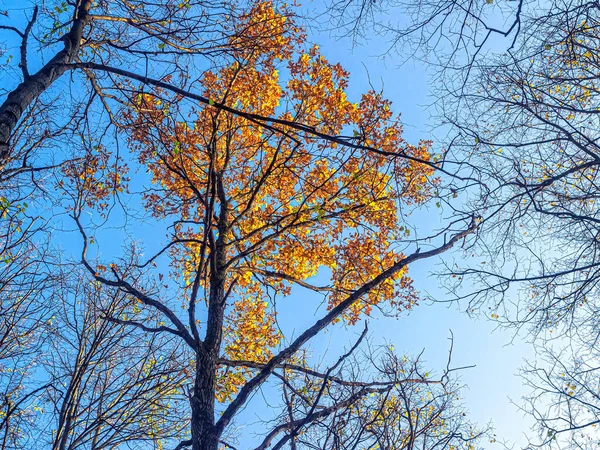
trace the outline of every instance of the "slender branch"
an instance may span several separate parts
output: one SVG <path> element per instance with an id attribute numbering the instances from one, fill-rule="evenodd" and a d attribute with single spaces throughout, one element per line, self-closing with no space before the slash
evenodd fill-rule
<path id="1" fill-rule="evenodd" d="M 19 65 L 22 71 L 25 80 L 30 77 L 28 70 L 27 55 L 27 50 L 28 38 L 32 28 L 37 18 L 38 12 L 38 7 L 39 6 L 35 5 L 33 13 L 31 20 L 29 20 L 25 30 L 22 36 L 22 40 L 21 44 L 20 49 L 21 60 Z"/>

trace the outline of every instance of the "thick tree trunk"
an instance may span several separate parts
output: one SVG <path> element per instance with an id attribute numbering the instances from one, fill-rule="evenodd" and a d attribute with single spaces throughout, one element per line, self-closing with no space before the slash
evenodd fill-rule
<path id="1" fill-rule="evenodd" d="M 211 256 L 209 302 L 206 333 L 204 341 L 196 353 L 196 360 L 194 390 L 191 401 L 192 417 L 191 425 L 192 433 L 192 450 L 218 450 L 221 432 L 215 427 L 215 403 L 217 366 L 222 340 L 226 301 L 225 283 L 226 279 L 226 246 L 225 241 L 227 217 L 227 202 L 221 184 L 219 194 L 221 210 L 219 215 L 218 234 Z"/>
<path id="2" fill-rule="evenodd" d="M 191 401 L 192 417 L 192 450 L 217 450 L 220 436 L 215 427 L 215 404 L 217 365 L 222 338 L 225 301 L 225 280 L 221 262 L 225 256 L 221 254 L 222 258 L 217 256 L 216 267 L 212 268 L 209 304 L 209 309 L 206 338 L 196 356 L 194 391 Z"/>
<path id="3" fill-rule="evenodd" d="M 192 442 L 192 450 L 217 450 L 218 446 L 219 438 L 215 428 L 214 409 L 216 382 L 216 358 L 204 351 L 200 351 L 197 355 L 196 360 L 196 376 L 194 384 L 194 390 L 191 402 L 192 415 L 191 420 Z"/>
<path id="4" fill-rule="evenodd" d="M 35 74 L 27 77 L 18 85 L 16 89 L 9 93 L 6 99 L 0 106 L 0 166 L 4 165 L 11 156 L 10 139 L 14 130 L 27 108 L 67 70 L 66 64 L 73 62 L 79 50 L 84 28 L 89 19 L 88 12 L 94 0 L 82 0 L 79 6 L 71 29 L 63 38 L 64 48 L 59 52 Z"/>
<path id="5" fill-rule="evenodd" d="M 191 401 L 192 417 L 191 423 L 192 433 L 192 450 L 217 450 L 220 437 L 220 434 L 215 427 L 215 404 L 217 365 L 222 337 L 222 331 L 224 315 L 224 278 L 216 275 L 211 282 L 209 313 L 207 328 L 207 337 L 196 355 L 194 390 Z"/>

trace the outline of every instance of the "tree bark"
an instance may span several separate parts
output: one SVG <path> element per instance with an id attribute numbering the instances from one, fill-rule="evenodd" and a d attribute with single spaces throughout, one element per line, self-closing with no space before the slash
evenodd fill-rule
<path id="1" fill-rule="evenodd" d="M 214 174 L 213 182 L 217 191 L 212 195 L 218 195 L 220 203 L 220 210 L 217 228 L 218 234 L 211 252 L 209 300 L 206 334 L 196 353 L 196 360 L 194 390 L 191 400 L 192 418 L 191 422 L 192 438 L 192 450 L 217 450 L 222 431 L 217 428 L 215 422 L 215 396 L 217 389 L 216 378 L 223 334 L 226 300 L 225 284 L 227 275 L 226 258 L 227 251 L 225 238 L 227 229 L 228 204 L 222 184 L 221 174 Z"/>
<path id="2" fill-rule="evenodd" d="M 202 349 L 197 352 L 196 361 L 196 370 L 193 394 L 191 400 L 191 408 L 192 414 L 191 421 L 192 443 L 192 450 L 217 450 L 219 438 L 215 425 L 214 414 L 214 397 L 216 385 L 216 359 L 209 353 Z"/>
<path id="3" fill-rule="evenodd" d="M 191 421 L 192 441 L 192 450 L 217 450 L 220 438 L 220 434 L 215 425 L 215 402 L 217 367 L 222 336 L 225 297 L 224 284 L 225 278 L 219 274 L 211 275 L 209 314 L 207 328 L 207 339 L 199 345 L 196 355 L 196 361 L 194 387 L 191 403 L 192 417 Z"/>
<path id="4" fill-rule="evenodd" d="M 64 73 L 68 70 L 67 64 L 73 62 L 79 51 L 84 29 L 89 20 L 89 12 L 93 0 L 82 0 L 77 8 L 71 29 L 63 38 L 64 46 L 57 54 L 34 75 L 28 76 L 11 92 L 0 106 L 0 166 L 4 165 L 11 156 L 10 140 L 13 132 L 28 107 Z"/>

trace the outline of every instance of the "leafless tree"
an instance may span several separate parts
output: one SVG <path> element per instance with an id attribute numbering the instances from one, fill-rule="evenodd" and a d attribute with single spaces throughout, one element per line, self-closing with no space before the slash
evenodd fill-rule
<path id="1" fill-rule="evenodd" d="M 2 449 L 49 446 L 61 450 L 81 448 L 102 449 L 122 445 L 145 444 L 158 448 L 174 436 L 179 436 L 186 423 L 177 399 L 180 391 L 185 388 L 186 375 L 180 364 L 186 360 L 176 343 L 155 336 L 148 337 L 111 319 L 127 314 L 132 309 L 132 301 L 121 294 L 107 295 L 102 288 L 74 271 L 70 274 L 54 274 L 52 288 L 32 292 L 34 298 L 22 295 L 22 302 L 11 302 L 12 310 L 3 314 L 2 379 L 3 394 L 2 411 Z"/>

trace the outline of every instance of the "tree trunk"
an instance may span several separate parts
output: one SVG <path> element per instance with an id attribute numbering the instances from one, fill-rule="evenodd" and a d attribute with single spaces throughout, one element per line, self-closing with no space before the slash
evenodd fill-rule
<path id="1" fill-rule="evenodd" d="M 26 78 L 18 85 L 16 89 L 9 93 L 6 99 L 0 106 L 0 166 L 4 165 L 11 156 L 10 141 L 12 133 L 28 107 L 64 73 L 69 69 L 64 64 L 71 63 L 79 52 L 83 31 L 89 19 L 88 12 L 94 0 L 82 0 L 79 6 L 71 29 L 62 39 L 65 47 L 35 74 Z"/>
<path id="2" fill-rule="evenodd" d="M 220 433 L 215 426 L 215 406 L 217 366 L 222 340 L 226 301 L 225 285 L 226 277 L 226 245 L 225 240 L 227 216 L 227 202 L 221 189 L 220 195 L 221 209 L 219 216 L 218 235 L 211 255 L 209 299 L 206 335 L 196 354 L 196 360 L 194 390 L 191 401 L 192 417 L 191 421 L 192 439 L 192 450 L 217 450 L 219 445 Z"/>
<path id="3" fill-rule="evenodd" d="M 216 381 L 216 358 L 202 350 L 197 354 L 196 361 L 196 375 L 194 385 L 194 390 L 191 402 L 192 415 L 191 420 L 192 442 L 192 450 L 217 450 L 219 438 L 215 428 L 214 409 Z"/>

